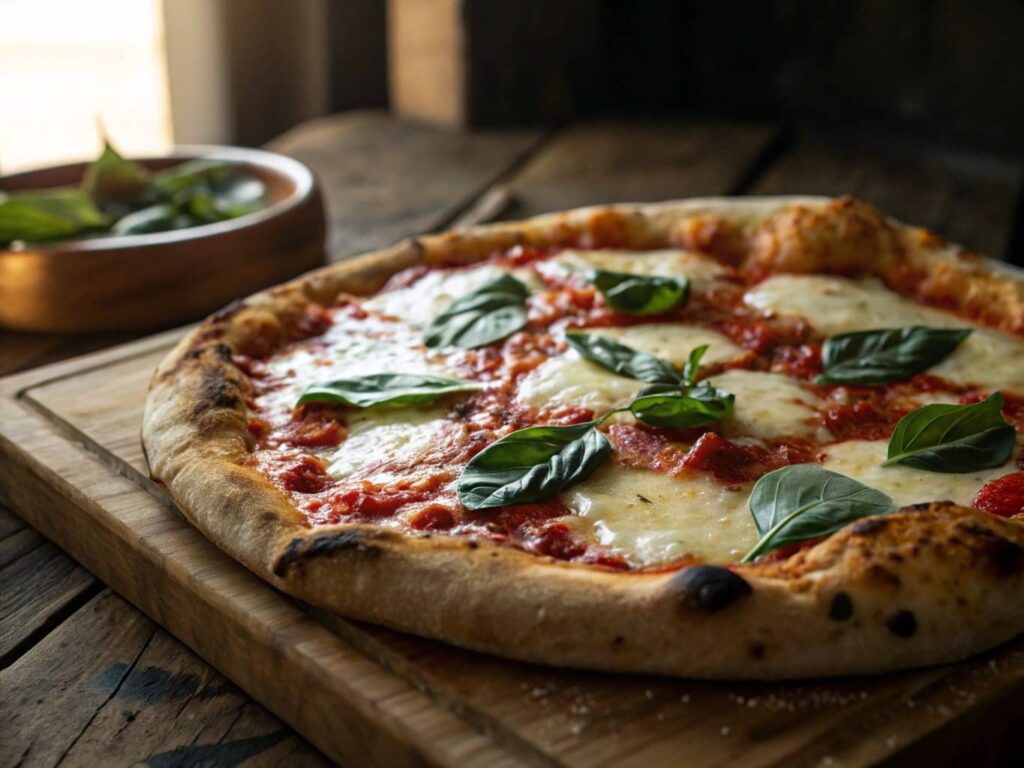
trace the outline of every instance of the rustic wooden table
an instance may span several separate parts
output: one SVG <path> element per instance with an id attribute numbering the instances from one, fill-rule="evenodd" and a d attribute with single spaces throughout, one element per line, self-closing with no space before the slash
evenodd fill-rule
<path id="1" fill-rule="evenodd" d="M 340 259 L 421 232 L 442 229 L 473 209 L 490 189 L 511 191 L 512 203 L 501 216 L 510 219 L 589 203 L 651 200 L 717 194 L 854 194 L 907 221 L 922 224 L 983 253 L 1024 264 L 1024 167 L 1008 159 L 943 150 L 879 136 L 799 131 L 776 126 L 710 122 L 662 122 L 588 121 L 552 131 L 523 130 L 453 133 L 365 111 L 308 123 L 275 140 L 270 147 L 306 162 L 319 175 L 329 210 L 331 259 Z M 154 766 L 315 765 L 328 763 L 316 750 L 185 647 L 21 521 L 14 510 L 0 511 L 0 765 L 83 765 L 143 763 Z M 954 736 L 928 745 L 929 754 L 993 764 L 1024 757 L 1010 715 L 976 719 Z M 0 376 L 125 341 L 128 335 L 72 337 L 0 332 Z"/>

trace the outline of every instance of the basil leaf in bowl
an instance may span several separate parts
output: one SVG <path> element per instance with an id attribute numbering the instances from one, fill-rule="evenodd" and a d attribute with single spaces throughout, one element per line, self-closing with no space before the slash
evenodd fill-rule
<path id="1" fill-rule="evenodd" d="M 814 378 L 817 384 L 877 385 L 910 378 L 940 362 L 955 350 L 971 333 L 971 329 L 950 329 L 913 326 L 911 327 L 854 332 L 833 336 L 827 339 L 822 350 L 823 373 Z"/>
<path id="2" fill-rule="evenodd" d="M 381 373 L 354 378 L 336 380 L 320 384 L 313 384 L 306 388 L 296 403 L 297 406 L 313 402 L 334 403 L 359 408 L 378 406 L 402 407 L 432 404 L 446 395 L 479 389 L 476 384 L 440 376 L 425 374 L 391 373 Z"/>
<path id="3" fill-rule="evenodd" d="M 568 426 L 533 426 L 513 433 L 493 443 L 478 454 L 467 464 L 458 482 L 458 499 L 468 510 L 479 510 L 518 504 L 541 502 L 551 498 L 563 490 L 584 480 L 609 458 L 613 449 L 607 438 L 597 428 L 598 420 L 581 424 Z"/>
<path id="4" fill-rule="evenodd" d="M 109 220 L 96 206 L 84 191 L 73 188 L 61 188 L 8 195 L 0 194 L 0 244 L 15 241 L 39 242 L 78 236 L 104 229 L 109 225 Z"/>
<path id="5" fill-rule="evenodd" d="M 1010 458 L 1016 443 L 1016 429 L 1002 418 L 1003 397 L 996 391 L 984 401 L 968 405 L 940 404 L 927 405 L 908 414 L 899 421 L 888 444 L 887 460 L 882 465 L 900 464 L 924 470 L 943 473 L 962 473 L 1001 466 Z"/>
<path id="6" fill-rule="evenodd" d="M 748 562 L 765 553 L 789 544 L 829 535 L 847 524 L 863 517 L 891 512 L 894 506 L 890 497 L 853 479 L 812 464 L 790 465 L 768 473 L 756 482 L 748 503 L 760 536 L 758 543 L 747 553 L 741 562 Z"/>

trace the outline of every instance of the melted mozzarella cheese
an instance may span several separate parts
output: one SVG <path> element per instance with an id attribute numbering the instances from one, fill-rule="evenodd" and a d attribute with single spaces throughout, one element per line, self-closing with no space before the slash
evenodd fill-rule
<path id="1" fill-rule="evenodd" d="M 579 518 L 574 527 L 582 529 L 600 543 L 620 550 L 636 563 L 647 564 L 672 561 L 690 553 L 714 562 L 732 562 L 743 556 L 757 540 L 757 534 L 747 503 L 750 488 L 730 489 L 712 477 L 701 474 L 678 478 L 662 473 L 630 469 L 611 463 L 602 468 L 586 481 L 567 492 L 563 498 Z"/>
<path id="2" fill-rule="evenodd" d="M 715 364 L 731 361 L 741 356 L 745 352 L 721 333 L 698 326 L 684 325 L 676 323 L 652 323 L 618 328 L 591 328 L 589 332 L 610 338 L 634 349 L 648 353 L 669 361 L 679 369 L 685 364 L 691 351 L 700 345 L 709 345 L 702 359 L 702 364 Z"/>
<path id="3" fill-rule="evenodd" d="M 918 325 L 945 327 L 962 327 L 968 323 L 954 315 L 915 303 L 886 288 L 880 281 L 873 279 L 860 280 L 838 277 L 814 275 L 778 275 L 768 279 L 746 293 L 743 300 L 748 306 L 782 315 L 793 315 L 805 318 L 820 332 L 830 335 L 860 330 Z"/>
<path id="4" fill-rule="evenodd" d="M 827 456 L 823 464 L 825 468 L 853 478 L 866 485 L 889 495 L 898 506 L 942 500 L 950 500 L 963 505 L 971 505 L 980 487 L 1014 470 L 1012 460 L 998 468 L 965 473 L 936 473 L 899 465 L 881 466 L 886 457 L 888 440 L 870 441 L 852 440 L 827 447 Z"/>
<path id="5" fill-rule="evenodd" d="M 597 365 L 583 359 L 573 350 L 547 360 L 523 378 L 518 387 L 517 398 L 522 402 L 539 409 L 549 405 L 571 404 L 598 412 L 602 412 L 628 400 L 643 387 L 646 383 L 613 374 Z"/>
<path id="6" fill-rule="evenodd" d="M 722 423 L 724 433 L 731 436 L 750 436 L 772 440 L 787 437 L 816 437 L 828 440 L 829 434 L 821 427 L 817 410 L 821 404 L 820 398 L 801 387 L 795 380 L 780 374 L 741 370 L 730 370 L 710 378 L 711 383 L 735 395 L 734 414 Z"/>
<path id="7" fill-rule="evenodd" d="M 551 271 L 562 274 L 597 269 L 617 272 L 668 277 L 685 277 L 695 282 L 706 282 L 722 275 L 725 270 L 719 263 L 710 258 L 691 252 L 679 250 L 663 250 L 642 252 L 609 250 L 591 250 L 585 251 L 567 250 L 559 253 L 549 261 L 539 263 L 537 268 L 544 272 Z"/>
<path id="8" fill-rule="evenodd" d="M 348 436 L 329 459 L 328 474 L 337 479 L 359 478 L 383 483 L 397 478 L 384 468 L 390 464 L 408 467 L 429 451 L 442 435 L 449 436 L 451 429 L 464 431 L 464 427 L 449 421 L 445 408 L 399 409 L 375 408 L 353 413 L 348 420 Z"/>
<path id="9" fill-rule="evenodd" d="M 469 294 L 508 272 L 532 289 L 539 287 L 539 281 L 530 269 L 509 270 L 492 264 L 471 267 L 430 271 L 409 287 L 380 293 L 366 300 L 363 304 L 367 309 L 423 327 L 447 309 L 452 302 Z"/>
<path id="10" fill-rule="evenodd" d="M 266 363 L 270 377 L 280 379 L 280 385 L 263 395 L 260 400 L 262 406 L 289 411 L 307 385 L 339 379 L 382 373 L 430 373 L 457 377 L 453 365 L 458 357 L 427 349 L 422 343 L 420 331 L 400 323 L 372 319 L 356 320 L 341 316 L 324 336 L 324 342 L 331 350 L 327 357 L 315 349 L 300 346 L 283 355 L 274 356 Z"/>
<path id="11" fill-rule="evenodd" d="M 948 358 L 929 369 L 929 373 L 955 382 L 976 385 L 991 391 L 997 390 L 1024 394 L 1024 340 L 994 331 L 976 329 Z"/>
<path id="12" fill-rule="evenodd" d="M 855 280 L 846 278 L 811 275 L 780 275 L 768 279 L 745 294 L 744 301 L 749 306 L 783 315 L 795 315 L 805 318 L 820 332 L 831 335 L 853 331 L 921 325 L 936 327 L 975 327 L 974 331 L 948 358 L 932 368 L 929 372 L 958 383 L 977 385 L 989 390 L 1024 392 L 1024 340 L 996 331 L 978 328 L 976 324 L 952 314 L 911 301 L 890 290 L 877 280 Z"/>
<path id="13" fill-rule="evenodd" d="M 572 349 L 563 354 L 549 359 L 525 377 L 519 384 L 518 399 L 536 408 L 551 404 L 571 404 L 597 411 L 607 410 L 628 400 L 648 384 L 611 373 L 598 365 L 583 359 Z M 725 362 L 740 355 L 744 352 L 720 333 L 695 326 L 657 323 L 619 328 L 602 328 L 591 331 L 631 347 L 667 359 L 679 368 L 683 365 L 692 349 L 703 344 L 710 345 L 702 361 L 709 363 Z"/>

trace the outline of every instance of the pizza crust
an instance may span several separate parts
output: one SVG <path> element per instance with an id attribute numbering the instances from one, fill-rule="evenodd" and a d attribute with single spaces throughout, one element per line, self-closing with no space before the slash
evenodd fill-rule
<path id="1" fill-rule="evenodd" d="M 659 204 L 598 207 L 422 238 L 312 273 L 234 304 L 208 319 L 181 342 L 154 374 L 144 417 L 143 440 L 152 475 L 167 489 L 187 518 L 228 553 L 281 590 L 314 605 L 362 620 L 525 661 L 611 671 L 647 672 L 715 679 L 782 679 L 881 672 L 960 659 L 1024 632 L 1024 517 L 1004 519 L 949 503 L 934 503 L 859 521 L 786 560 L 733 567 L 695 566 L 672 572 L 618 572 L 546 558 L 495 543 L 435 534 L 412 534 L 357 523 L 309 529 L 288 498 L 256 472 L 238 464 L 247 454 L 245 401 L 250 382 L 232 362 L 232 353 L 263 354 L 285 339 L 309 303 L 331 304 L 340 293 L 372 294 L 394 273 L 412 265 L 473 261 L 514 245 L 597 244 L 631 248 L 700 247 L 747 269 L 828 272 L 866 271 L 894 284 L 924 269 L 926 297 L 986 310 L 982 316 L 1005 331 L 1024 333 L 1024 281 L 1019 274 L 943 242 L 930 233 L 893 222 L 861 202 L 815 198 L 710 199 Z"/>

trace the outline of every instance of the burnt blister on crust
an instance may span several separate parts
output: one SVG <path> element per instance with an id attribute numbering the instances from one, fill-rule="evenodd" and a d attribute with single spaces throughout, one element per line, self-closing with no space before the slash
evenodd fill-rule
<path id="1" fill-rule="evenodd" d="M 886 625 L 891 633 L 896 636 L 902 638 L 909 638 L 915 634 L 918 625 L 917 620 L 913 612 L 909 610 L 901 610 L 891 615 L 886 621 Z"/>
<path id="2" fill-rule="evenodd" d="M 963 521 L 957 524 L 958 531 L 970 537 L 972 548 L 997 577 L 1004 578 L 1024 569 L 1024 547 L 975 521 Z"/>
<path id="3" fill-rule="evenodd" d="M 380 550 L 366 542 L 366 537 L 361 531 L 343 531 L 336 533 L 319 536 L 315 538 L 296 538 L 291 540 L 283 552 L 279 555 L 274 564 L 273 569 L 274 575 L 283 576 L 296 564 L 311 558 L 340 551 L 355 550 L 376 554 Z"/>
<path id="4" fill-rule="evenodd" d="M 194 418 L 214 409 L 233 409 L 239 407 L 241 403 L 236 385 L 225 377 L 224 373 L 218 368 L 204 368 L 194 408 L 192 414 Z"/>
<path id="5" fill-rule="evenodd" d="M 853 614 L 853 604 L 852 600 L 848 594 L 844 592 L 837 592 L 832 599 L 829 610 L 829 618 L 834 621 L 845 621 L 851 618 Z"/>
<path id="6" fill-rule="evenodd" d="M 736 573 L 724 567 L 709 565 L 687 567 L 674 576 L 669 584 L 672 589 L 678 591 L 685 606 L 701 609 L 712 612 L 726 608 L 738 599 L 751 594 L 752 589 L 749 583 Z"/>

